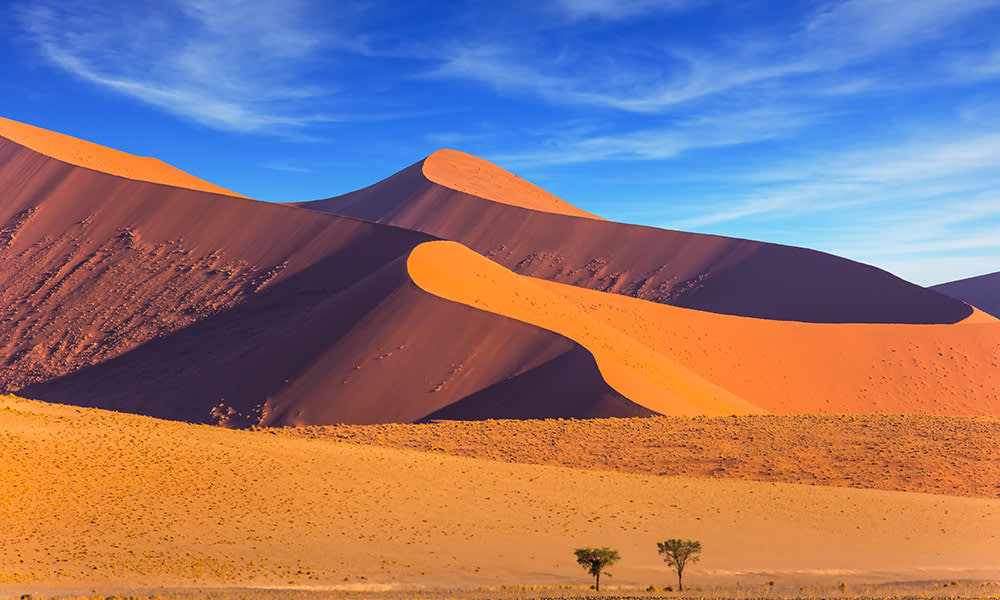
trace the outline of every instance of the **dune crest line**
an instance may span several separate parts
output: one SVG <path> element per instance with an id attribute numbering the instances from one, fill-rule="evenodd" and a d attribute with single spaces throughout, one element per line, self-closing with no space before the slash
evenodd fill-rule
<path id="1" fill-rule="evenodd" d="M 63 134 L 0 117 L 0 136 L 46 156 L 69 164 L 129 179 L 243 198 L 244 196 L 191 175 L 155 158 L 134 155 Z"/>

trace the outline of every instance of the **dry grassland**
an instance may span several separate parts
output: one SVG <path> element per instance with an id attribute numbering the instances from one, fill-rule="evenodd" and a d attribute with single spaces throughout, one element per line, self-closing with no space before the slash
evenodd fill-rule
<path id="1" fill-rule="evenodd" d="M 575 420 L 493 421 L 314 427 L 274 430 L 290 436 L 323 437 L 352 443 L 435 452 L 493 460 L 658 475 L 766 481 L 928 493 L 1000 499 L 1000 419 L 985 417 L 887 416 L 754 416 L 731 417 L 657 418 Z"/>
<path id="2" fill-rule="evenodd" d="M 31 600 L 362 600 L 663 600 L 789 600 L 793 599 L 878 600 L 884 599 L 905 600 L 983 600 L 1000 598 L 1000 581 L 928 581 L 904 583 L 839 583 L 835 585 L 789 584 L 774 581 L 724 586 L 702 586 L 680 593 L 654 587 L 649 589 L 611 586 L 599 593 L 582 586 L 515 586 L 483 587 L 476 589 L 373 590 L 345 589 L 271 589 L 230 587 L 222 588 L 139 590 L 124 589 L 113 594 L 75 593 L 53 590 L 40 594 L 33 594 Z M 20 600 L 16 594 L 10 600 Z M 5 598 L 1 590 L 0 598 Z"/>

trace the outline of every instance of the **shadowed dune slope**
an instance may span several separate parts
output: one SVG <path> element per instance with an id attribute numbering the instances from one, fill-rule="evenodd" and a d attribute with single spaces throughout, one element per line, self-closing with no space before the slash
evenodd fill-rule
<path id="1" fill-rule="evenodd" d="M 877 268 L 812 250 L 752 241 L 630 225 L 549 212 L 543 205 L 525 200 L 518 188 L 484 184 L 513 175 L 480 177 L 476 186 L 441 185 L 447 178 L 437 174 L 438 153 L 372 186 L 342 196 L 299 204 L 304 207 L 417 230 L 466 245 L 517 273 L 657 302 L 725 314 L 794 321 L 841 323 L 955 323 L 971 315 L 971 308 L 957 300 L 906 282 Z M 506 174 L 496 166 L 478 160 L 478 168 Z"/>
<path id="2" fill-rule="evenodd" d="M 0 389 L 24 391 L 42 399 L 105 407 L 177 419 L 233 425 L 411 421 L 570 354 L 576 368 L 546 371 L 549 376 L 525 390 L 524 416 L 630 416 L 643 412 L 602 383 L 593 361 L 581 360 L 580 346 L 559 335 L 431 296 L 413 285 L 405 270 L 405 258 L 413 247 L 432 238 L 424 234 L 296 208 L 122 178 L 53 159 L 5 139 L 0 139 L 0 346 Z M 589 392 L 566 402 L 560 395 L 566 378 L 594 380 Z M 562 408 L 557 411 L 545 407 L 550 399 Z"/>
<path id="3" fill-rule="evenodd" d="M 0 582 L 22 583 L 21 592 L 49 584 L 131 587 L 230 584 L 249 586 L 375 584 L 452 588 L 507 584 L 589 584 L 590 579 L 574 560 L 572 548 L 597 544 L 618 548 L 623 558 L 614 568 L 613 584 L 644 585 L 671 582 L 654 542 L 673 536 L 700 540 L 705 548 L 702 560 L 685 572 L 688 585 L 751 579 L 851 581 L 995 578 L 1000 560 L 1000 500 L 755 482 L 674 478 L 498 462 L 271 435 L 262 431 L 234 431 L 2 397 L 0 401 L 0 520 Z"/>
<path id="4" fill-rule="evenodd" d="M 242 196 L 179 170 L 155 158 L 136 156 L 69 136 L 0 117 L 0 136 L 45 155 L 70 164 L 96 170 L 130 179 L 240 197 Z"/>
<path id="5" fill-rule="evenodd" d="M 984 275 L 932 286 L 931 288 L 937 291 L 968 303 L 990 314 L 995 317 L 1000 318 L 1000 272 Z"/>

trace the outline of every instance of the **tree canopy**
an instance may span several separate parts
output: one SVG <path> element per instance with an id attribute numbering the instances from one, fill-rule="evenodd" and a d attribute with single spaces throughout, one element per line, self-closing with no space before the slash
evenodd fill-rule
<path id="1" fill-rule="evenodd" d="M 668 565 L 674 568 L 678 576 L 678 591 L 683 591 L 682 577 L 685 566 L 690 563 L 694 563 L 699 560 L 702 549 L 701 545 L 699 541 L 687 540 L 673 538 L 662 542 L 658 542 L 658 550 Z"/>
<path id="2" fill-rule="evenodd" d="M 604 568 L 612 565 L 620 559 L 619 553 L 615 550 L 606 547 L 596 548 L 579 548 L 575 550 L 576 559 L 579 564 L 589 571 L 589 573 L 595 577 L 595 587 L 599 592 L 600 576 Z"/>

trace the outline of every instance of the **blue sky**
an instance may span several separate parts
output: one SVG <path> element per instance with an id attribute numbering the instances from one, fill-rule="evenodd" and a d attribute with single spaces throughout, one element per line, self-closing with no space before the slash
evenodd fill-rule
<path id="1" fill-rule="evenodd" d="M 1000 269 L 1000 0 L 862 0 L 765 3 L 734 0 L 543 0 L 501 3 L 344 1 L 172 0 L 88 3 L 40 0 L 4 4 L 0 16 L 0 114 L 137 154 L 155 156 L 205 179 L 262 200 L 295 201 L 332 196 L 372 183 L 442 147 L 458 148 L 493 161 L 585 209 L 615 220 L 813 247 L 880 266 L 918 283 L 931 284 Z"/>

